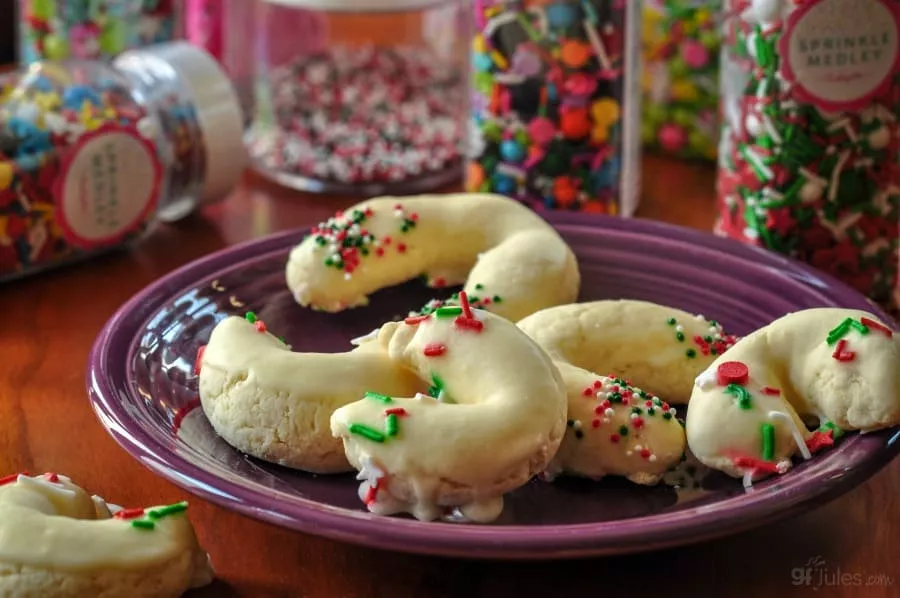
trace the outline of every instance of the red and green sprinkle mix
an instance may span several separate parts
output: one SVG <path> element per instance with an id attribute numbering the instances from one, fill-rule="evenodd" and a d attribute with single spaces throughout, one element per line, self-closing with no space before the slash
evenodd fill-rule
<path id="1" fill-rule="evenodd" d="M 373 254 L 377 257 L 383 257 L 387 249 L 394 247 L 398 253 L 404 253 L 408 246 L 402 242 L 395 243 L 390 234 L 379 238 L 373 234 L 364 226 L 374 213 L 372 208 L 354 209 L 347 212 L 338 212 L 332 217 L 313 228 L 309 236 L 317 246 L 327 252 L 324 262 L 325 266 L 343 271 L 348 279 L 359 266 L 362 259 Z M 398 229 L 399 234 L 407 234 L 418 225 L 418 213 L 407 214 L 399 202 L 393 208 L 394 216 L 399 220 Z"/>
<path id="2" fill-rule="evenodd" d="M 124 509 L 115 513 L 114 518 L 125 520 L 130 520 L 130 526 L 136 529 L 149 530 L 155 529 L 155 522 L 166 517 L 181 513 L 187 510 L 189 504 L 185 501 L 151 509 Z"/>
<path id="3" fill-rule="evenodd" d="M 704 335 L 696 335 L 691 339 L 695 346 L 685 350 L 686 357 L 692 359 L 697 357 L 698 353 L 707 356 L 714 356 L 722 354 L 735 344 L 737 338 L 733 335 L 726 333 L 721 325 L 716 320 L 708 320 L 703 316 L 698 314 L 695 319 L 708 324 L 708 332 Z M 687 340 L 684 330 L 684 326 L 674 317 L 669 317 L 665 323 L 675 330 L 675 340 L 681 344 Z"/>
<path id="4" fill-rule="evenodd" d="M 432 299 L 425 304 L 420 310 L 411 312 L 408 315 L 412 317 L 434 314 L 437 310 L 447 307 L 461 307 L 460 293 L 456 292 L 445 299 Z M 496 304 L 502 304 L 503 298 L 498 295 L 478 295 L 468 294 L 467 299 L 471 308 L 489 310 L 491 305 Z M 485 289 L 484 284 L 475 284 L 474 289 L 480 292 Z"/>
<path id="5" fill-rule="evenodd" d="M 373 427 L 363 424 L 355 423 L 351 423 L 348 429 L 350 433 L 367 439 L 377 443 L 384 443 L 387 439 L 395 437 L 399 434 L 399 418 L 410 415 L 403 407 L 391 407 L 384 410 L 385 422 L 383 432 Z M 365 397 L 379 402 L 385 404 L 389 404 L 393 403 L 393 399 L 389 396 L 373 392 L 366 392 Z"/>

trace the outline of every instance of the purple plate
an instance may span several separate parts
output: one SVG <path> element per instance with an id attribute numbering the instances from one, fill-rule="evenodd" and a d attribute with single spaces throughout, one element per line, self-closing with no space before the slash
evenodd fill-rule
<path id="1" fill-rule="evenodd" d="M 547 483 L 536 480 L 507 495 L 505 512 L 495 525 L 472 525 L 378 517 L 367 513 L 357 497 L 354 475 L 320 476 L 285 469 L 244 456 L 218 438 L 199 408 L 175 425 L 196 400 L 197 381 L 192 370 L 198 347 L 205 344 L 215 324 L 225 316 L 253 310 L 299 351 L 344 351 L 351 339 L 400 314 L 419 307 L 436 292 L 416 282 L 378 292 L 369 307 L 331 316 L 298 307 L 284 285 L 283 268 L 289 249 L 301 239 L 303 231 L 290 231 L 236 246 L 200 259 L 155 282 L 124 305 L 107 324 L 94 345 L 86 378 L 90 397 L 101 423 L 128 452 L 153 471 L 206 500 L 274 524 L 343 541 L 409 552 L 487 558 L 555 558 L 633 552 L 690 543 L 747 529 L 812 507 L 851 489 L 875 473 L 900 452 L 900 429 L 846 437 L 833 449 L 777 478 L 759 483 L 746 492 L 739 481 L 713 473 L 677 486 L 639 487 L 612 478 L 598 482 L 570 479 Z M 717 319 L 735 334 L 745 334 L 790 311 L 817 306 L 838 306 L 868 310 L 890 322 L 889 317 L 859 294 L 830 278 L 774 254 L 690 230 L 649 221 L 553 214 L 549 218 L 578 255 L 583 279 L 582 300 L 630 297 L 669 305 Z"/>

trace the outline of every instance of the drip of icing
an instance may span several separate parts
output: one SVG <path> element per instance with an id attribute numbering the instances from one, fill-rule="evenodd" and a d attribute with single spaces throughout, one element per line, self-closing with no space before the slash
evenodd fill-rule
<path id="1" fill-rule="evenodd" d="M 753 472 L 754 471 L 748 470 L 744 472 L 742 481 L 743 483 L 743 487 L 748 490 L 752 488 L 753 482 L 752 484 Z"/>
<path id="2" fill-rule="evenodd" d="M 502 495 L 484 500 L 477 501 L 456 507 L 449 516 L 443 518 L 447 521 L 463 523 L 467 522 L 484 523 L 490 523 L 497 519 L 503 510 L 504 502 Z"/>
<path id="3" fill-rule="evenodd" d="M 365 335 L 363 335 L 350 340 L 350 344 L 354 346 L 358 346 L 364 343 L 377 339 L 378 333 L 380 329 L 377 328 Z"/>
<path id="4" fill-rule="evenodd" d="M 807 460 L 813 458 L 800 431 L 797 427 L 796 424 L 791 416 L 783 412 L 775 411 L 769 411 L 767 416 L 771 419 L 780 420 L 789 426 L 792 435 L 804 459 Z"/>

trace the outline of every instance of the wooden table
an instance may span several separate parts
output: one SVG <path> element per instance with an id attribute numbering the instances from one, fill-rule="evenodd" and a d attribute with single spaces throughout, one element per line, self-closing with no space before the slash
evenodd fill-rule
<path id="1" fill-rule="evenodd" d="M 357 547 L 283 530 L 233 513 L 196 498 L 190 513 L 202 542 L 214 560 L 219 580 L 191 597 L 321 596 L 325 597 L 564 596 L 580 590 L 598 596 L 749 596 L 770 598 L 785 596 L 900 597 L 900 459 L 893 463 L 860 488 L 804 516 L 725 539 L 679 549 L 626 557 L 541 563 L 482 562 L 402 555 Z M 88 353 L 95 336 L 117 307 L 153 280 L 209 252 L 280 229 L 313 224 L 352 201 L 347 198 L 310 197 L 276 188 L 248 176 L 229 199 L 176 226 L 163 228 L 132 253 L 113 255 L 0 287 L 0 468 L 0 472 L 57 470 L 113 502 L 128 505 L 162 504 L 184 499 L 186 492 L 149 472 L 124 452 L 101 427 L 88 404 L 83 377 Z M 639 215 L 709 230 L 713 213 L 712 169 L 656 158 L 645 159 L 644 196 Z M 824 560 L 825 577 L 813 576 L 808 585 L 794 585 L 795 576 L 802 582 L 802 568 L 816 556 Z"/>

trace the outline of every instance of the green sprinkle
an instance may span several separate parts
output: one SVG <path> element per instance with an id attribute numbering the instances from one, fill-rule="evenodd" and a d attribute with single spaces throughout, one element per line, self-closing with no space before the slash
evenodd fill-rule
<path id="1" fill-rule="evenodd" d="M 501 297 L 497 295 L 495 295 L 492 297 L 492 301 L 495 303 L 502 303 L 502 301 L 503 301 Z"/>
<path id="2" fill-rule="evenodd" d="M 569 419 L 568 421 L 567 419 L 567 425 L 568 427 L 572 427 L 574 424 L 574 420 Z"/>
<path id="3" fill-rule="evenodd" d="M 667 411 L 663 414 L 663 418 L 667 420 L 670 420 L 672 417 L 671 413 Z"/>
<path id="4" fill-rule="evenodd" d="M 652 407 L 651 407 L 647 409 L 647 414 L 651 416 L 655 415 L 655 409 Z"/>
<path id="5" fill-rule="evenodd" d="M 676 334 L 676 338 L 679 342 L 683 342 L 685 340 L 685 336 L 684 333 L 680 332 L 677 332 Z"/>
<path id="6" fill-rule="evenodd" d="M 691 359 L 696 357 L 696 351 L 692 348 L 691 348 L 686 351 L 686 356 Z"/>
<path id="7" fill-rule="evenodd" d="M 454 317 L 462 314 L 462 308 L 455 306 L 448 307 L 441 307 L 434 311 L 435 317 L 442 318 Z"/>
<path id="8" fill-rule="evenodd" d="M 439 398 L 440 394 L 445 390 L 445 385 L 442 379 L 438 375 L 434 374 L 431 376 L 432 382 L 432 386 L 430 386 L 428 390 L 428 394 L 434 398 Z"/>
<path id="9" fill-rule="evenodd" d="M 147 530 L 153 530 L 155 527 L 155 523 L 147 519 L 135 519 L 130 522 L 130 524 L 133 528 Z"/>
<path id="10" fill-rule="evenodd" d="M 775 429 L 773 425 L 769 423 L 763 423 L 761 427 L 762 435 L 762 458 L 766 461 L 770 461 L 774 458 L 775 440 Z"/>
<path id="11" fill-rule="evenodd" d="M 843 436 L 845 434 L 844 430 L 834 424 L 834 422 L 828 421 L 821 425 L 818 431 L 825 433 L 831 431 L 833 439 L 836 440 Z"/>
<path id="12" fill-rule="evenodd" d="M 631 411 L 632 413 L 637 414 L 639 415 L 643 413 L 643 410 L 639 407 L 633 407 Z"/>
<path id="13" fill-rule="evenodd" d="M 846 318 L 843 322 L 829 332 L 826 340 L 828 345 L 832 345 L 834 344 L 849 332 L 851 326 L 853 321 L 851 318 Z"/>
<path id="14" fill-rule="evenodd" d="M 621 394 L 617 392 L 615 392 L 608 395 L 608 399 L 609 399 L 611 403 L 621 403 L 623 399 Z"/>
<path id="15" fill-rule="evenodd" d="M 738 399 L 738 404 L 741 409 L 748 410 L 752 407 L 752 398 L 749 392 L 742 386 L 732 383 L 727 386 L 724 392 L 727 394 L 734 396 Z"/>
<path id="16" fill-rule="evenodd" d="M 387 415 L 385 424 L 387 435 L 392 437 L 397 435 L 399 430 L 399 421 L 397 415 L 392 413 Z"/>
<path id="17" fill-rule="evenodd" d="M 703 338 L 705 342 L 709 343 L 713 341 L 713 338 L 710 336 L 704 336 Z"/>
<path id="18" fill-rule="evenodd" d="M 251 323 L 255 323 L 258 319 L 255 313 L 251 311 L 247 311 L 245 315 L 246 320 Z"/>
<path id="19" fill-rule="evenodd" d="M 479 283 L 477 284 L 476 284 L 474 288 L 479 291 L 483 290 L 485 286 Z"/>
<path id="20" fill-rule="evenodd" d="M 669 326 L 673 326 L 677 323 L 675 318 L 670 318 L 666 321 Z"/>
<path id="21" fill-rule="evenodd" d="M 366 398 L 373 399 L 380 402 L 385 404 L 393 402 L 391 397 L 386 395 L 370 391 L 366 391 L 364 395 Z"/>
<path id="22" fill-rule="evenodd" d="M 386 440 L 384 434 L 377 430 L 366 425 L 353 423 L 349 427 L 349 432 L 363 437 L 378 443 L 382 443 Z"/>
<path id="23" fill-rule="evenodd" d="M 624 425 L 621 425 L 619 429 L 619 434 L 623 437 L 627 436 L 629 432 L 628 427 Z"/>
<path id="24" fill-rule="evenodd" d="M 869 328 L 863 324 L 859 321 L 855 320 L 851 320 L 850 326 L 859 332 L 860 334 L 865 335 L 869 333 Z"/>
<path id="25" fill-rule="evenodd" d="M 187 510 L 189 504 L 185 501 L 176 503 L 150 510 L 146 514 L 152 519 L 159 519 L 171 515 L 183 512 Z"/>

